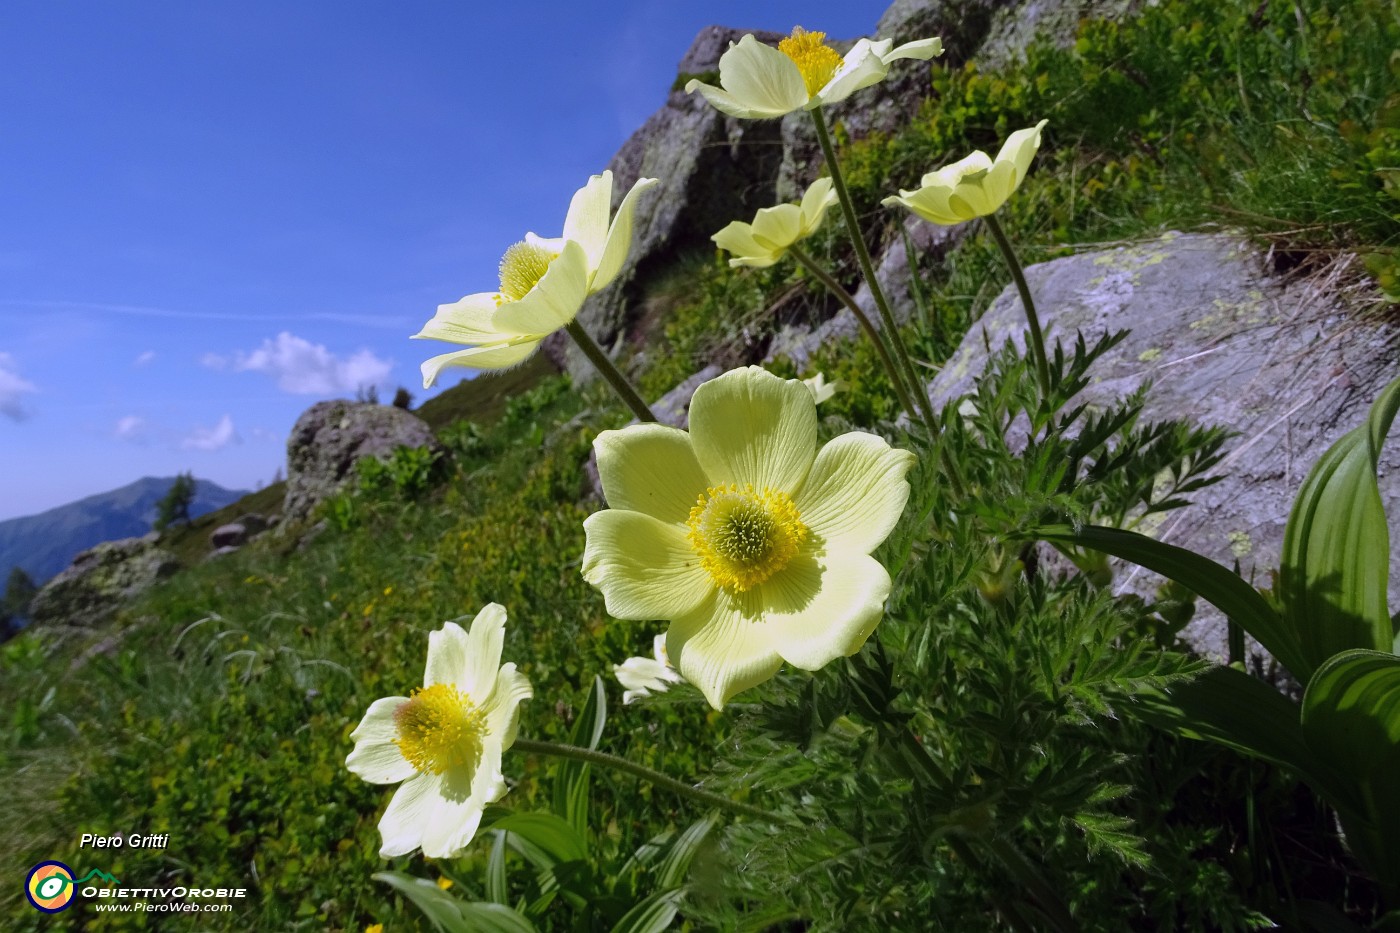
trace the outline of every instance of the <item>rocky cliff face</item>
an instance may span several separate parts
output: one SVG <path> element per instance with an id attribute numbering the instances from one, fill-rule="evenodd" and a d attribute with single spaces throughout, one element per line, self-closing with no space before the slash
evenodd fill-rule
<path id="1" fill-rule="evenodd" d="M 1054 260 L 1027 269 L 1031 293 L 1050 336 L 1071 344 L 1080 332 L 1088 339 L 1125 329 L 1130 335 L 1098 362 L 1080 401 L 1100 406 L 1149 385 L 1144 418 L 1223 426 L 1235 435 L 1214 473 L 1221 481 L 1192 495 L 1191 506 L 1148 519 L 1136 530 L 1206 556 L 1230 568 L 1237 562 L 1244 577 L 1260 587 L 1272 586 L 1270 575 L 1280 564 L 1284 527 L 1301 482 L 1324 451 L 1344 433 L 1364 422 L 1372 402 L 1395 373 L 1396 327 L 1361 316 L 1337 283 L 1347 281 L 1345 258 L 1326 275 L 1290 279 L 1271 272 L 1260 250 L 1233 236 L 1168 234 L 1156 240 Z M 1025 316 L 1019 299 L 1009 286 L 967 335 L 930 388 L 938 407 L 966 394 L 994 351 L 1010 342 L 1025 350 Z M 1194 647 L 1220 658 L 1228 652 L 1225 619 L 1203 602 L 1185 635 Z M 1393 442 L 1384 450 L 1380 465 L 1382 498 L 1393 526 L 1400 513 L 1400 444 Z M 1150 595 L 1162 581 L 1143 569 L 1122 563 L 1116 572 L 1115 589 Z M 1400 566 L 1391 565 L 1391 605 L 1400 593 Z"/>

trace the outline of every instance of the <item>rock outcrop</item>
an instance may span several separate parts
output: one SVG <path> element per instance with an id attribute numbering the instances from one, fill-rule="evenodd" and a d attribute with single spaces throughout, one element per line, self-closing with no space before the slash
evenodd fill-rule
<path id="1" fill-rule="evenodd" d="M 1313 278 L 1282 279 L 1267 270 L 1261 252 L 1232 235 L 1165 235 L 1154 241 L 1055 260 L 1027 268 L 1027 277 L 1044 326 L 1068 344 L 1079 331 L 1089 339 L 1110 331 L 1129 330 L 1129 337 L 1098 361 L 1080 400 L 1100 406 L 1150 383 L 1144 417 L 1226 427 L 1237 434 L 1215 472 L 1222 480 L 1194 494 L 1192 506 L 1148 520 L 1138 530 L 1231 566 L 1238 559 L 1243 575 L 1263 587 L 1279 564 L 1284 526 L 1301 482 L 1322 453 L 1345 432 L 1362 423 L 1381 388 L 1396 375 L 1396 329 L 1363 318 L 1341 301 L 1331 283 Z M 1025 322 L 1020 300 L 1009 286 L 968 334 L 931 387 L 933 400 L 941 406 L 967 393 L 987 362 L 987 346 L 995 350 L 1011 340 L 1024 351 Z M 1195 647 L 1218 657 L 1226 655 L 1226 628 L 1221 615 L 1202 602 L 1185 636 Z M 1391 441 L 1381 459 L 1381 495 L 1393 524 L 1400 514 L 1400 442 Z M 1116 590 L 1150 594 L 1160 581 L 1132 565 L 1118 565 Z M 1400 565 L 1391 565 L 1392 605 L 1400 588 Z"/>
<path id="2" fill-rule="evenodd" d="M 154 534 L 100 544 L 80 553 L 69 567 L 50 580 L 34 597 L 30 610 L 34 625 L 63 625 L 96 626 L 108 621 L 122 604 L 179 569 L 179 565 L 173 554 L 156 546 Z"/>
<path id="3" fill-rule="evenodd" d="M 287 527 L 310 516 L 317 504 L 339 490 L 354 478 L 354 466 L 362 457 L 373 456 L 385 461 L 399 447 L 428 447 L 439 451 L 440 446 L 426 423 L 413 414 L 397 407 L 339 400 L 316 403 L 299 417 L 287 442 L 287 474 L 282 527 Z"/>

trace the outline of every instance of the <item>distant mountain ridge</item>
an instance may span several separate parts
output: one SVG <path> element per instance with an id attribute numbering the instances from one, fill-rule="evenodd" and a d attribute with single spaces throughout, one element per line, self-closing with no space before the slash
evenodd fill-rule
<path id="1" fill-rule="evenodd" d="M 120 488 L 88 497 L 38 514 L 0 521 L 0 580 L 7 579 L 13 567 L 20 566 L 40 585 L 68 566 L 78 553 L 102 542 L 142 535 L 151 530 L 157 504 L 166 494 L 176 479 L 172 477 L 145 477 Z M 223 508 L 246 495 L 247 491 L 229 490 L 207 480 L 195 480 L 195 494 L 190 513 L 192 518 Z"/>

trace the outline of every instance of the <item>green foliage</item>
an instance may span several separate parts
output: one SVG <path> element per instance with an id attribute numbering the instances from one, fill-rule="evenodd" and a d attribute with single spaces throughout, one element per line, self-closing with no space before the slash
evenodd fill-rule
<path id="1" fill-rule="evenodd" d="M 1400 660 L 1393 652 L 1397 639 L 1387 607 L 1389 536 L 1376 478 L 1381 446 L 1400 406 L 1400 380 L 1394 381 L 1373 405 L 1367 423 L 1343 436 L 1323 454 L 1304 481 L 1285 529 L 1283 563 L 1278 579 L 1277 608 L 1232 572 L 1197 554 L 1130 532 L 1093 526 L 1045 529 L 1044 538 L 1096 548 L 1136 561 L 1199 593 L 1274 654 L 1306 686 L 1300 716 L 1299 706 L 1240 671 L 1225 667 L 1143 703 L 1145 717 L 1185 735 L 1206 739 L 1293 769 L 1337 810 L 1352 849 L 1393 904 L 1400 903 L 1400 847 L 1379 827 L 1395 825 L 1400 815 L 1378 783 L 1390 780 L 1400 763 Z"/>
<path id="2" fill-rule="evenodd" d="M 157 504 L 157 515 L 153 526 L 156 531 L 162 531 L 177 523 L 189 524 L 191 519 L 189 510 L 192 505 L 196 489 L 191 472 L 178 474 L 167 493 Z"/>

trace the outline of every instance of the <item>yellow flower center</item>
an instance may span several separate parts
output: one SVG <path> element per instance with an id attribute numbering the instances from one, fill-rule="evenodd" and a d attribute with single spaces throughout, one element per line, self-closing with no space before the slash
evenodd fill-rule
<path id="1" fill-rule="evenodd" d="M 522 241 L 515 244 L 507 250 L 499 264 L 500 295 L 499 304 L 521 300 L 533 289 L 546 272 L 550 264 L 559 255 L 542 247 Z"/>
<path id="2" fill-rule="evenodd" d="M 450 768 L 475 764 L 479 758 L 487 732 L 485 716 L 468 696 L 449 684 L 440 683 L 414 692 L 408 701 L 399 707 L 394 714 L 398 735 L 393 741 L 403 755 L 420 773 L 441 774 Z"/>
<path id="3" fill-rule="evenodd" d="M 808 32 L 799 26 L 794 28 L 791 36 L 780 41 L 777 48 L 796 63 L 809 96 L 817 94 L 830 80 L 843 63 L 843 57 L 834 49 L 825 43 L 826 34 L 822 32 Z"/>
<path id="4" fill-rule="evenodd" d="M 760 494 L 748 483 L 742 488 L 735 484 L 707 488 L 690 512 L 688 538 L 701 560 L 702 566 L 719 586 L 743 592 L 766 581 L 789 563 L 809 532 L 788 494 L 765 487 Z"/>

